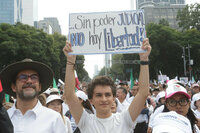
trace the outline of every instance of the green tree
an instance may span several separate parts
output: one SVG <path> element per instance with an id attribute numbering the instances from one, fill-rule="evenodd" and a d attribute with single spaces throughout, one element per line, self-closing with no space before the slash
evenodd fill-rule
<path id="1" fill-rule="evenodd" d="M 150 74 L 152 79 L 157 79 L 158 71 L 161 70 L 163 74 L 167 74 L 170 78 L 174 78 L 176 76 L 182 75 L 183 73 L 182 53 L 182 45 L 180 40 L 182 39 L 181 37 L 181 33 L 175 30 L 165 26 L 154 24 L 150 24 L 146 26 L 147 31 L 147 35 L 150 41 L 152 48 L 152 52 L 150 56 Z"/>
<path id="2" fill-rule="evenodd" d="M 187 6 L 183 9 L 178 11 L 177 15 L 177 19 L 179 26 L 180 27 L 184 29 L 182 30 L 187 30 L 191 28 L 193 29 L 193 28 L 198 30 L 199 32 L 200 30 L 200 4 L 196 3 L 197 4 L 186 5 Z"/>
<path id="3" fill-rule="evenodd" d="M 66 37 L 57 33 L 50 35 L 47 34 L 41 30 L 35 28 L 28 25 L 26 25 L 19 23 L 14 24 L 16 25 L 4 24 L 0 24 L 0 55 L 1 59 L 0 64 L 0 70 L 1 70 L 7 65 L 14 62 L 22 60 L 25 58 L 30 58 L 34 60 L 42 62 L 48 65 L 53 69 L 55 78 L 57 79 L 60 78 L 64 80 L 66 62 L 66 58 L 64 55 L 62 50 L 64 46 L 66 41 Z M 88 74 L 83 67 L 83 66 L 84 61 L 82 64 L 78 64 L 77 66 L 78 70 L 79 79 L 80 81 L 84 77 L 85 79 L 88 75 Z"/>
<path id="4" fill-rule="evenodd" d="M 165 26 L 169 26 L 169 22 L 165 19 L 161 19 L 159 22 L 159 24 Z"/>

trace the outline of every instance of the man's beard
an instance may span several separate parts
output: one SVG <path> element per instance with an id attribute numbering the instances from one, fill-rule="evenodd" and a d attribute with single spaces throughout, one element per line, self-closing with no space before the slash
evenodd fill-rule
<path id="1" fill-rule="evenodd" d="M 18 91 L 17 93 L 18 97 L 22 100 L 27 100 L 28 101 L 33 99 L 38 96 L 39 92 L 37 91 L 36 90 L 36 86 L 31 84 L 26 84 L 22 86 L 22 90 Z M 28 88 L 32 88 L 36 91 L 33 92 L 35 93 L 29 94 L 24 93 L 24 89 L 28 87 Z"/>

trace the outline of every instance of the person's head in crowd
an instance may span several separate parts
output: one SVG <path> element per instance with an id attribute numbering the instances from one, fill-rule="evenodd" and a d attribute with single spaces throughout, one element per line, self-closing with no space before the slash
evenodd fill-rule
<path id="1" fill-rule="evenodd" d="M 165 102 L 165 91 L 161 91 L 161 93 L 160 91 L 156 97 L 156 103 L 159 104 L 164 104 Z"/>
<path id="2" fill-rule="evenodd" d="M 160 91 L 159 87 L 156 87 L 152 88 L 152 94 L 156 97 Z"/>
<path id="3" fill-rule="evenodd" d="M 200 110 L 200 93 L 196 93 L 198 94 L 194 94 L 192 98 L 191 106 L 195 111 L 196 109 Z"/>
<path id="4" fill-rule="evenodd" d="M 88 98 L 93 105 L 94 105 L 96 110 L 108 111 L 109 109 L 111 112 L 111 107 L 113 102 L 114 102 L 116 95 L 116 86 L 111 78 L 107 76 L 99 76 L 95 78 L 88 84 L 87 95 L 88 93 Z M 99 105 L 99 102 L 103 101 L 101 100 L 106 100 L 108 104 L 109 105 L 105 108 L 101 108 L 103 107 Z"/>
<path id="5" fill-rule="evenodd" d="M 90 113 L 94 113 L 91 105 L 88 99 L 88 97 L 83 91 L 79 90 L 76 92 L 76 94 L 79 99 L 81 104 L 84 108 L 85 110 L 86 108 L 86 111 Z"/>
<path id="6" fill-rule="evenodd" d="M 132 96 L 136 96 L 137 92 L 138 94 L 139 87 L 136 83 L 130 91 L 132 95 Z"/>
<path id="7" fill-rule="evenodd" d="M 46 90 L 51 84 L 53 80 L 53 73 L 51 69 L 46 65 L 40 62 L 34 61 L 30 59 L 24 59 L 24 60 L 17 62 L 7 66 L 7 67 L 3 69 L 0 75 L 0 76 L 4 90 L 6 93 L 17 98 L 17 102 L 18 100 L 16 107 L 20 103 L 26 101 L 32 102 L 36 104 L 38 99 L 38 95 Z"/>
<path id="8" fill-rule="evenodd" d="M 200 88 L 199 84 L 195 83 L 191 85 L 193 86 L 191 87 L 193 91 L 195 94 L 200 92 Z"/>
<path id="9" fill-rule="evenodd" d="M 38 98 L 40 102 L 43 106 L 46 106 L 46 95 L 43 93 L 41 93 L 38 97 Z"/>
<path id="10" fill-rule="evenodd" d="M 59 92 L 58 88 L 52 88 L 54 87 L 50 88 L 50 95 L 59 95 Z"/>
<path id="11" fill-rule="evenodd" d="M 111 111 L 112 113 L 116 113 L 117 111 L 117 109 L 118 103 L 116 99 L 115 100 L 112 105 L 111 107 Z"/>
<path id="12" fill-rule="evenodd" d="M 55 95 L 51 95 L 47 97 L 46 102 L 46 107 L 47 107 L 56 111 L 61 114 L 62 117 L 62 105 L 63 101 L 60 96 L 53 94 Z"/>
<path id="13" fill-rule="evenodd" d="M 189 119 L 192 126 L 192 129 L 194 132 L 195 128 L 194 126 L 196 122 L 197 124 L 197 120 L 194 114 L 194 113 L 190 107 L 190 96 L 187 92 L 187 91 L 182 85 L 174 83 L 169 85 L 168 86 L 166 90 L 165 101 L 166 99 L 165 104 L 163 112 L 175 111 L 177 113 L 188 118 Z"/>
<path id="14" fill-rule="evenodd" d="M 83 92 L 87 94 L 87 90 L 88 86 L 86 82 L 82 82 L 82 84 L 81 88 Z"/>
<path id="15" fill-rule="evenodd" d="M 124 87 L 118 87 L 116 92 L 116 96 L 119 100 L 121 103 L 126 99 L 127 91 Z"/>
<path id="16" fill-rule="evenodd" d="M 123 81 L 119 83 L 120 87 L 122 87 L 126 89 L 127 91 L 128 92 L 129 92 L 129 88 L 130 89 L 127 81 Z"/>

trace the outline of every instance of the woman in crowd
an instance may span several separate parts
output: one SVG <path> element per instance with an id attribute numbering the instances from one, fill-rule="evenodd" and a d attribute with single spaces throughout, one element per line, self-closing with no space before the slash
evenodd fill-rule
<path id="1" fill-rule="evenodd" d="M 191 125 L 191 129 L 193 133 L 198 133 L 199 131 L 198 127 L 196 126 L 197 122 L 198 122 L 196 117 L 194 114 L 194 113 L 190 107 L 190 95 L 188 94 L 186 89 L 181 85 L 177 82 L 172 83 L 168 84 L 168 86 L 166 90 L 165 100 L 166 100 L 164 105 L 160 107 L 156 110 L 155 111 L 153 115 L 150 119 L 151 119 L 149 125 L 148 133 L 150 133 L 153 131 L 154 121 L 154 117 L 158 114 L 163 112 L 167 112 L 174 111 L 180 115 L 181 115 L 187 118 L 189 121 Z"/>
<path id="2" fill-rule="evenodd" d="M 71 124 L 69 120 L 70 119 L 65 116 L 63 116 L 62 109 L 62 105 L 63 101 L 60 96 L 56 95 L 51 95 L 47 97 L 46 101 L 46 105 L 47 107 L 52 109 L 56 111 L 61 114 L 62 117 L 65 124 L 65 125 L 67 132 L 68 133 L 73 133 L 72 130 Z"/>

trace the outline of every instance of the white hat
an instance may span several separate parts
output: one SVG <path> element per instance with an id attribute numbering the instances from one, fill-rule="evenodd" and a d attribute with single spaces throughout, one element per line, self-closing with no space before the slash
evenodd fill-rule
<path id="1" fill-rule="evenodd" d="M 194 103 L 200 99 L 200 93 L 197 93 L 193 95 L 191 105 L 192 109 L 194 109 L 195 111 L 196 107 L 194 104 Z"/>
<path id="2" fill-rule="evenodd" d="M 50 94 L 54 92 L 59 93 L 59 92 L 58 88 L 50 88 Z"/>
<path id="3" fill-rule="evenodd" d="M 89 98 L 88 97 L 83 91 L 78 90 L 76 93 L 77 97 L 78 97 L 85 101 Z"/>
<path id="4" fill-rule="evenodd" d="M 199 87 L 199 84 L 195 83 L 193 85 L 192 83 L 192 88 L 197 87 Z"/>
<path id="5" fill-rule="evenodd" d="M 156 97 L 156 103 L 158 103 L 159 99 L 165 97 L 165 91 L 161 91 L 161 93 L 160 91 Z"/>
<path id="6" fill-rule="evenodd" d="M 176 79 L 172 79 L 168 81 L 167 84 L 169 86 L 174 84 L 178 84 L 182 86 L 184 86 L 184 84 L 180 81 Z"/>
<path id="7" fill-rule="evenodd" d="M 166 90 L 165 99 L 169 98 L 175 94 L 180 93 L 184 94 L 188 99 L 190 99 L 190 95 L 188 94 L 186 89 L 182 86 L 178 84 L 172 84 L 170 85 L 166 88 Z"/>
<path id="8" fill-rule="evenodd" d="M 42 93 L 44 93 L 50 95 L 50 88 L 47 89 L 47 90 Z"/>
<path id="9" fill-rule="evenodd" d="M 50 103 L 52 101 L 56 100 L 60 100 L 62 104 L 63 102 L 63 101 L 60 96 L 56 95 L 52 95 L 48 96 L 46 100 L 46 104 Z"/>
<path id="10" fill-rule="evenodd" d="M 165 112 L 157 114 L 152 122 L 152 133 L 192 133 L 191 124 L 190 122 L 186 117 L 176 113 L 175 111 L 171 111 L 169 112 Z"/>

